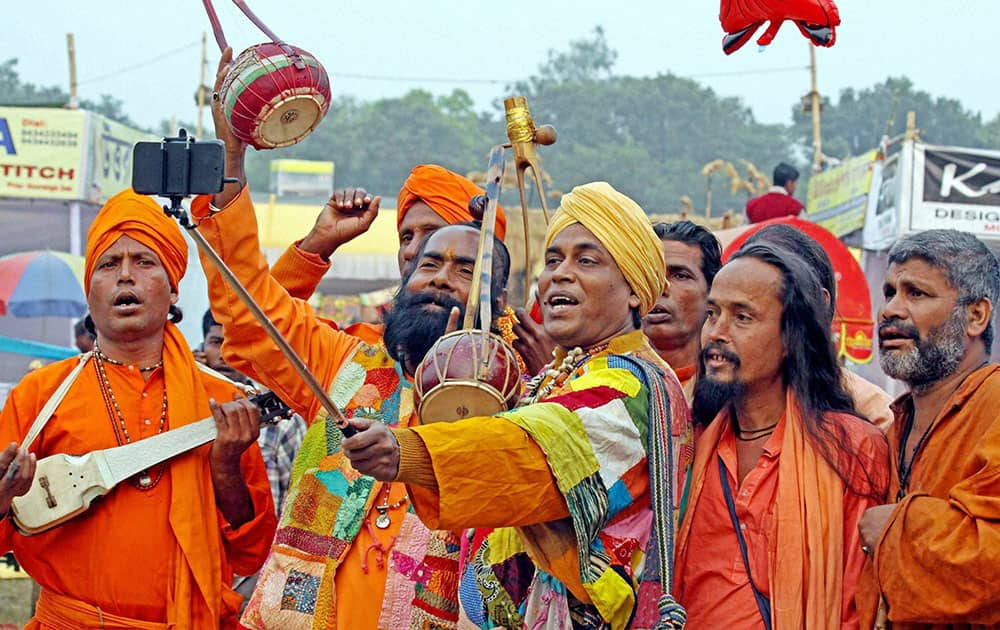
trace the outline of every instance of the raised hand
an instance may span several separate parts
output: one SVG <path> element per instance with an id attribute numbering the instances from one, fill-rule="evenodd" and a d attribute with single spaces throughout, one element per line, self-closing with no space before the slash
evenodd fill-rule
<path id="1" fill-rule="evenodd" d="M 226 48 L 220 59 L 213 91 L 211 106 L 216 138 L 223 141 L 225 145 L 225 177 L 238 179 L 238 184 L 226 184 L 222 192 L 216 194 L 213 199 L 213 205 L 219 208 L 223 208 L 237 196 L 246 182 L 244 163 L 247 144 L 235 136 L 226 117 L 222 101 L 220 96 L 223 84 L 231 65 L 233 54 L 232 48 Z"/>
<path id="2" fill-rule="evenodd" d="M 337 248 L 367 231 L 378 214 L 381 198 L 377 196 L 373 196 L 362 188 L 346 188 L 335 191 L 321 211 L 312 229 L 299 245 L 302 250 L 318 254 L 325 259 L 329 258 Z"/>

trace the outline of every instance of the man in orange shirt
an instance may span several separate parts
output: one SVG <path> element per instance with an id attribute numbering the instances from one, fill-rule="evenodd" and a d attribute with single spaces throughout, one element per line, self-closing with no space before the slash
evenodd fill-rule
<path id="1" fill-rule="evenodd" d="M 889 268 L 882 290 L 886 301 L 879 314 L 879 353 L 884 372 L 907 383 L 911 391 L 892 404 L 896 419 L 889 437 L 893 473 L 889 488 L 890 504 L 869 509 L 860 522 L 861 542 L 871 555 L 857 596 L 864 628 L 871 628 L 881 596 L 893 630 L 996 627 L 1000 622 L 1000 389 L 1000 365 L 988 361 L 995 331 L 995 306 L 1000 300 L 1000 265 L 989 249 L 970 234 L 949 230 L 929 230 L 900 239 L 888 252 Z"/>
<path id="2" fill-rule="evenodd" d="M 0 456 L 0 512 L 7 513 L 13 497 L 29 489 L 36 459 L 60 453 L 79 455 L 147 438 L 214 415 L 218 426 L 217 440 L 152 467 L 114 489 L 83 514 L 51 530 L 29 537 L 18 534 L 9 519 L 0 523 L 0 547 L 11 550 L 42 589 L 30 628 L 235 628 L 241 599 L 230 587 L 234 573 L 251 574 L 262 566 L 276 522 L 268 481 L 256 439 L 259 428 L 257 409 L 242 397 L 231 382 L 199 368 L 178 328 L 177 285 L 187 265 L 187 245 L 178 227 L 151 198 L 126 191 L 110 199 L 96 217 L 88 235 L 84 282 L 96 339 L 93 352 L 52 364 L 29 374 L 11 393 L 0 417 L 0 444 L 22 440 L 46 403 L 67 378 L 74 379 L 36 441 L 19 450 L 14 442 Z M 21 469 L 11 478 L 7 471 L 14 455 Z"/>
<path id="3" fill-rule="evenodd" d="M 704 322 L 708 295 L 713 280 L 721 265 L 722 250 L 717 239 L 708 229 L 688 221 L 680 221 L 672 223 L 657 223 L 652 227 L 660 239 L 665 258 L 668 285 L 650 312 L 643 319 L 643 331 L 656 351 L 674 370 L 683 387 L 687 401 L 691 401 L 698 368 L 698 359 L 701 347 L 701 329 Z"/>
<path id="4" fill-rule="evenodd" d="M 688 609 L 690 627 L 795 630 L 829 630 L 858 626 L 854 600 L 855 586 L 864 561 L 855 527 L 865 509 L 882 501 L 888 481 L 887 444 L 879 429 L 854 415 L 853 403 L 841 383 L 819 281 L 799 257 L 775 245 L 761 243 L 744 246 L 715 276 L 708 302 L 708 317 L 702 333 L 702 373 L 695 387 L 695 422 L 711 422 L 698 440 L 678 539 L 676 588 L 678 600 Z"/>
<path id="5" fill-rule="evenodd" d="M 206 265 L 213 316 L 224 326 L 224 360 L 243 374 L 251 374 L 295 408 L 310 425 L 293 465 L 291 484 L 271 551 L 241 622 L 247 627 L 338 629 L 456 627 L 460 538 L 452 532 L 428 530 L 413 513 L 403 484 L 381 483 L 353 469 L 340 448 L 340 433 L 308 388 L 212 266 Z M 200 219 L 200 229 L 347 416 L 371 418 L 389 425 L 408 426 L 417 422 L 412 374 L 432 344 L 444 333 L 449 317 L 459 313 L 467 301 L 480 234 L 478 226 L 463 224 L 439 228 L 426 238 L 406 273 L 383 330 L 373 340 L 328 326 L 304 301 L 290 296 L 271 274 L 260 249 L 253 206 L 246 188 L 243 163 L 246 146 L 233 136 L 218 101 L 213 108 L 217 135 L 227 143 L 226 174 L 242 182 L 213 197 L 197 198 L 191 212 Z M 493 278 L 494 313 L 503 308 L 510 257 L 500 240 L 494 241 Z M 364 221 L 365 209 L 377 204 L 377 196 L 343 218 L 347 223 Z M 220 81 L 231 53 L 226 51 L 220 65 Z"/>

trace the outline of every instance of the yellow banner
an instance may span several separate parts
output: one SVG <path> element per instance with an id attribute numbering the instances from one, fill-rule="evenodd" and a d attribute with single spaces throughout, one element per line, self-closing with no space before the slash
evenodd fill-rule
<path id="1" fill-rule="evenodd" d="M 808 185 L 806 209 L 806 218 L 811 221 L 820 225 L 839 237 L 843 236 L 863 227 L 872 177 L 872 168 L 878 152 L 873 150 L 861 156 L 847 159 L 840 164 L 828 170 L 812 175 Z"/>
<path id="2" fill-rule="evenodd" d="M 0 197 L 63 199 L 81 199 L 84 176 L 84 158 L 87 144 L 85 133 L 85 112 L 78 110 L 0 107 Z"/>
<path id="3" fill-rule="evenodd" d="M 133 148 L 136 143 L 142 141 L 156 141 L 160 138 L 92 113 L 92 135 L 93 167 L 91 188 L 87 193 L 88 198 L 95 202 L 100 203 L 122 190 L 131 186 Z"/>

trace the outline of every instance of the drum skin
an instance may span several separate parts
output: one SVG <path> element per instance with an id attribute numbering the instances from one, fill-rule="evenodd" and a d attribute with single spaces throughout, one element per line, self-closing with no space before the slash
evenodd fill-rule
<path id="1" fill-rule="evenodd" d="M 521 387 L 521 375 L 514 352 L 499 336 L 479 330 L 466 329 L 453 332 L 439 339 L 429 351 L 415 372 L 414 382 L 417 411 L 422 423 L 452 421 L 468 417 L 489 416 L 512 408 L 519 398 Z"/>
<path id="2" fill-rule="evenodd" d="M 324 68 L 313 55 L 297 47 L 268 42 L 253 46 L 243 51 L 234 61 L 223 83 L 220 94 L 225 113 L 235 136 L 258 149 L 268 149 L 289 146 L 303 140 L 320 122 L 330 107 L 331 91 L 329 78 Z M 294 52 L 295 56 L 286 55 L 285 47 Z M 302 68 L 297 67 L 296 61 L 301 61 Z"/>

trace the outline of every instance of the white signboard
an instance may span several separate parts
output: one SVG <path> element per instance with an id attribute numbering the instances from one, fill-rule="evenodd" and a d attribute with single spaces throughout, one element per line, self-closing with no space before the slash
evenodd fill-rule
<path id="1" fill-rule="evenodd" d="M 984 240 L 1000 240 L 1000 151 L 914 144 L 913 192 L 908 231 L 915 232 L 929 229 L 950 228 L 968 232 Z"/>

